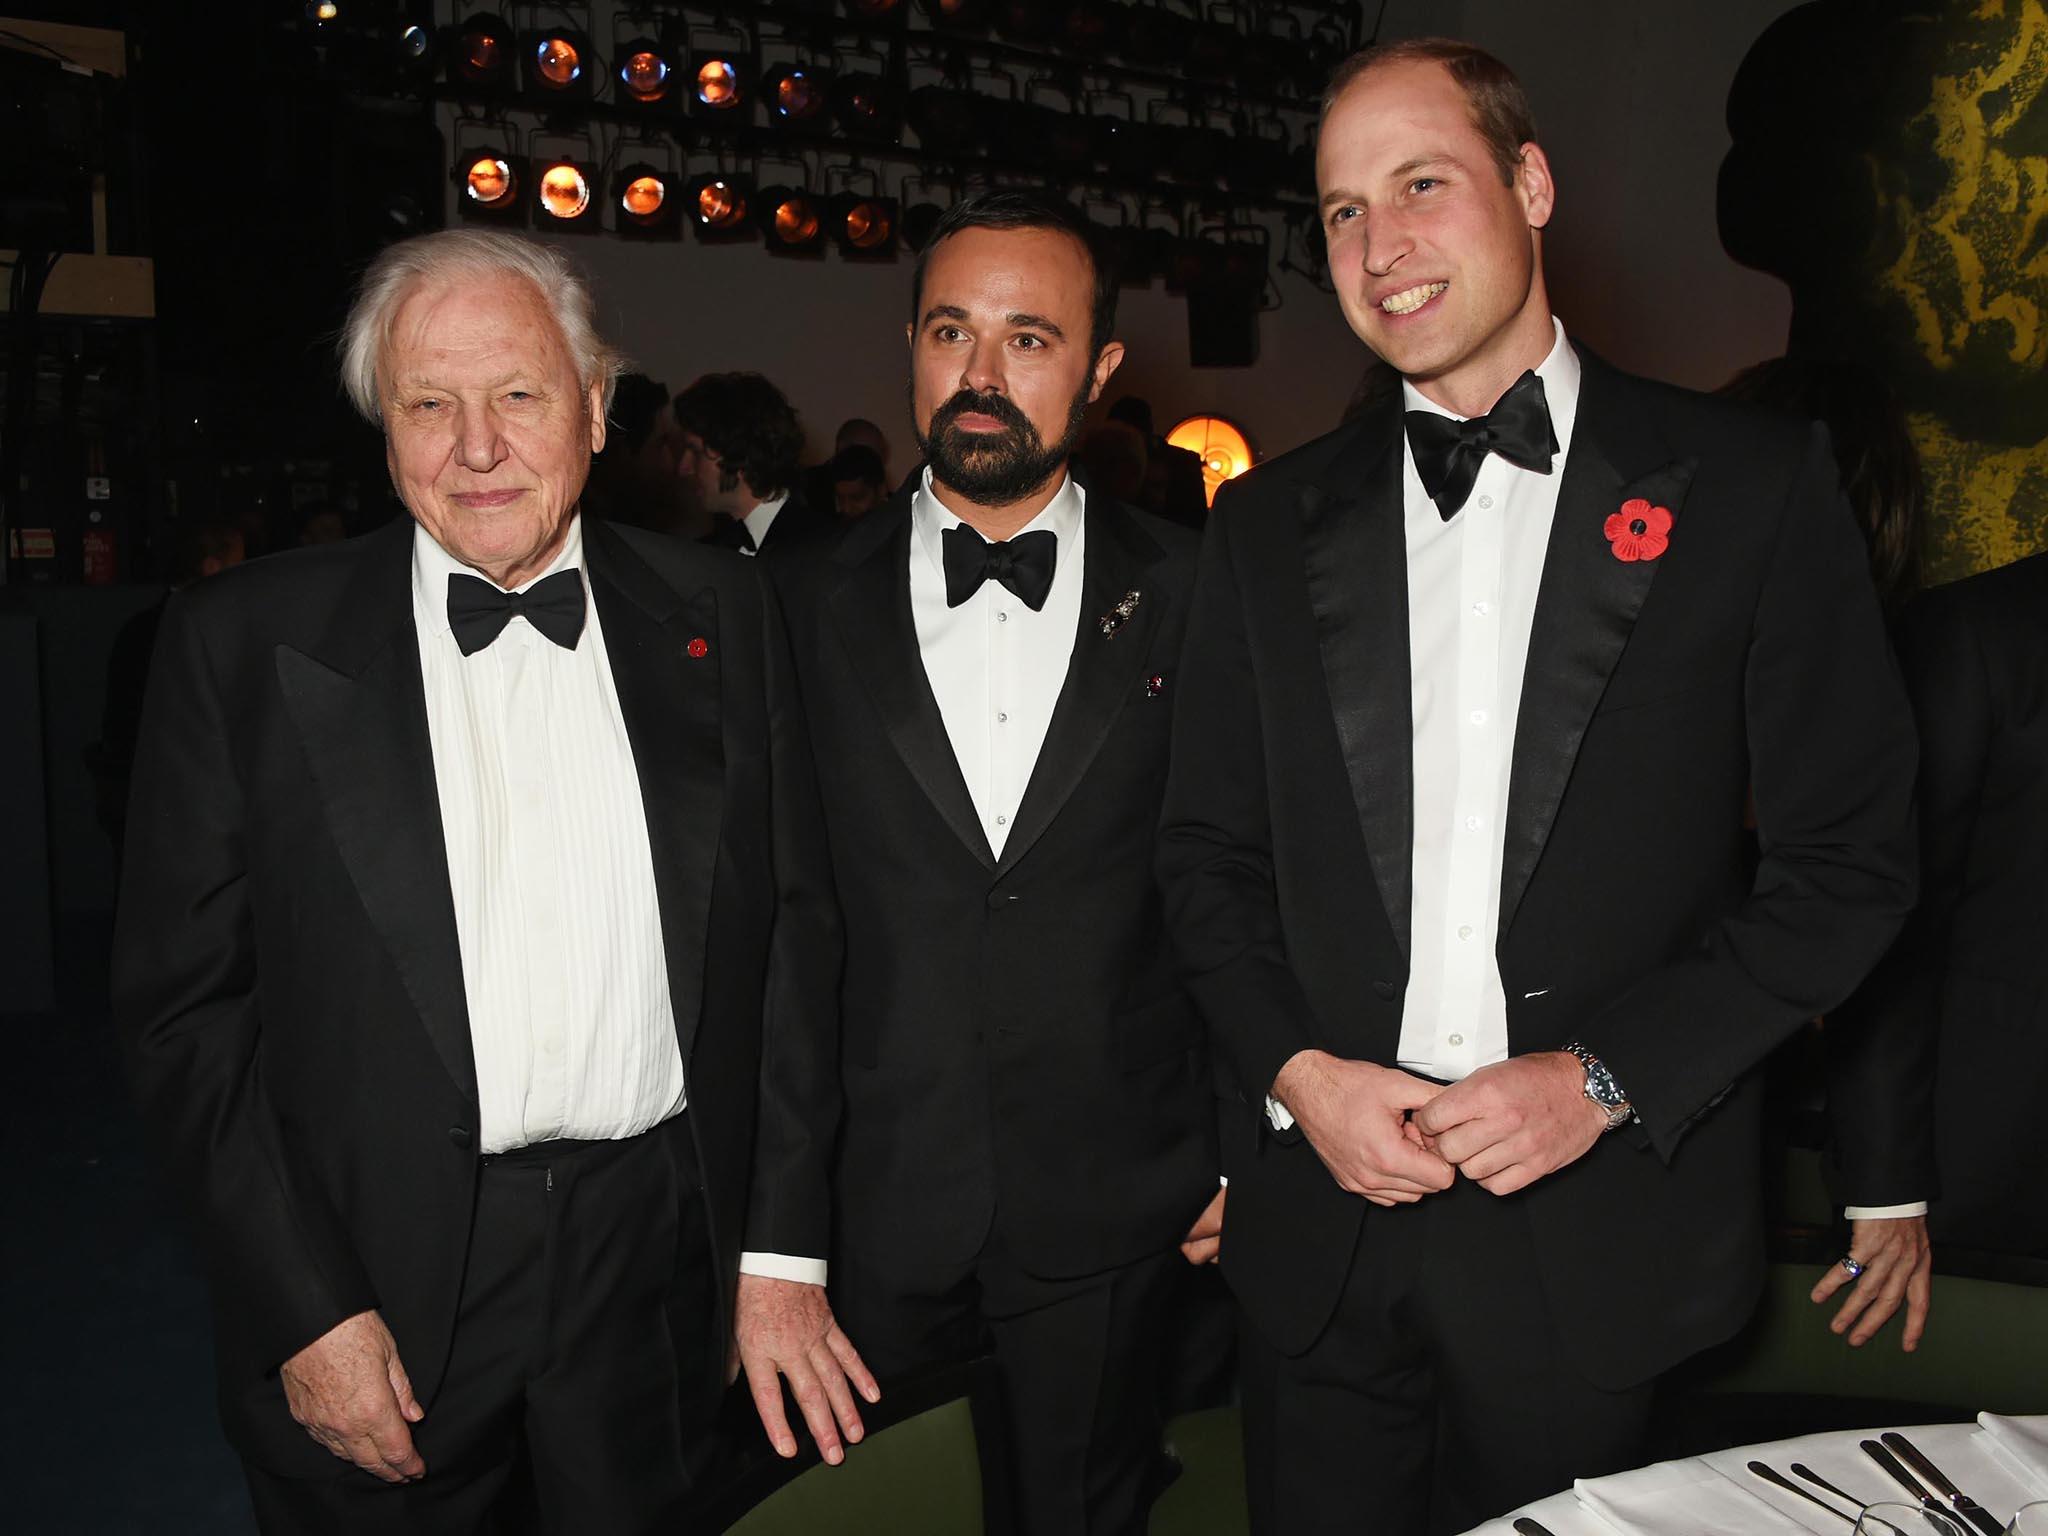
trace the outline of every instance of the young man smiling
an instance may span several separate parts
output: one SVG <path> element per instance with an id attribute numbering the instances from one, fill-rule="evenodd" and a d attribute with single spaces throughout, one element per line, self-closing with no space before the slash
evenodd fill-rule
<path id="1" fill-rule="evenodd" d="M 1118 365 L 1114 277 L 1097 264 L 1084 217 L 1045 195 L 1004 191 L 967 198 L 942 218 L 918 264 L 909 329 L 912 419 L 928 465 L 895 500 L 853 526 L 829 555 L 781 571 L 819 759 L 848 957 L 842 981 L 844 1116 L 835 1168 L 831 1308 L 885 1387 L 908 1370 L 994 1351 L 1010 1405 L 1019 1525 L 1030 1533 L 1142 1532 L 1158 1453 L 1157 1362 L 1176 1270 L 1213 1254 L 1218 1208 L 1212 1090 L 1199 1022 L 1173 971 L 1152 873 L 1193 539 L 1077 483 L 1067 466 L 1083 415 Z M 741 1315 L 787 1315 L 747 1364 L 759 1396 L 776 1398 L 768 1342 L 790 1359 L 802 1329 L 829 1341 L 823 1252 L 776 1264 L 753 1255 Z"/>
<path id="2" fill-rule="evenodd" d="M 1350 326 L 1405 382 L 1341 430 L 1232 482 L 1210 520 L 1185 651 L 1161 861 L 1171 925 L 1258 1153 L 1233 1162 L 1224 1272 L 1242 1304 L 1245 1431 L 1254 1530 L 1449 1532 L 1637 1458 L 1654 1378 L 1741 1325 L 1762 1279 L 1755 1063 L 1861 979 L 1912 904 L 1912 731 L 1825 437 L 1617 372 L 1570 345 L 1548 302 L 1540 255 L 1558 195 L 1520 86 L 1501 63 L 1465 44 L 1428 38 L 1361 54 L 1340 69 L 1325 101 L 1317 174 L 1333 278 Z M 1752 786 L 1764 858 L 1753 883 L 1743 878 L 1743 811 Z"/>

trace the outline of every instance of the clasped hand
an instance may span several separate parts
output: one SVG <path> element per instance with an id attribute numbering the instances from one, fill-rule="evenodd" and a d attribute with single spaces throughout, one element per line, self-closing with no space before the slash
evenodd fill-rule
<path id="1" fill-rule="evenodd" d="M 1397 1070 L 1308 1051 L 1293 1056 L 1274 1083 L 1274 1093 L 1294 1117 L 1340 1186 L 1383 1206 L 1413 1202 L 1448 1187 L 1459 1172 L 1496 1196 L 1513 1193 L 1583 1156 L 1598 1140 L 1606 1125 L 1604 1112 L 1584 1096 L 1584 1067 L 1567 1052 L 1534 1053 L 1485 1066 L 1447 1088 Z"/>

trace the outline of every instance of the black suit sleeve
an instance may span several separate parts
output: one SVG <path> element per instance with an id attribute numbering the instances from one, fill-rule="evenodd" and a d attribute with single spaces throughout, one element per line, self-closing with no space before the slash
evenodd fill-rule
<path id="1" fill-rule="evenodd" d="M 140 731 L 111 982 L 116 1021 L 142 1111 L 167 1153 L 169 1179 L 194 1205 L 218 1307 L 269 1364 L 277 1365 L 345 1319 L 378 1304 L 352 1243 L 325 1201 L 293 1172 L 265 1086 L 259 978 L 248 893 L 248 821 L 214 662 L 188 599 L 174 599 L 164 616 Z"/>
<path id="2" fill-rule="evenodd" d="M 1606 1063 L 1633 1103 L 1655 1148 L 1667 1160 L 1691 1123 L 1802 1022 L 1833 1008 L 1859 983 L 1897 933 L 1914 900 L 1916 863 L 1911 797 L 1916 751 L 1910 712 L 1885 640 L 1861 542 L 1837 492 L 1838 476 L 1824 431 L 1817 428 L 1786 501 L 1750 631 L 1743 697 L 1761 858 L 1750 895 L 1689 956 L 1648 973 L 1583 1025 L 1581 1040 Z"/>
<path id="3" fill-rule="evenodd" d="M 1993 698 L 1983 645 L 1965 606 L 1936 594 L 1910 613 L 1901 640 L 1901 657 L 1921 737 L 1919 807 L 1922 901 L 1894 948 L 1855 999 L 1830 1020 L 1825 1031 L 1830 1182 L 1843 1204 L 1884 1207 L 1939 1195 L 1933 1136 L 1936 1049 L 1946 957 L 1963 886 L 1995 729 Z"/>
<path id="4" fill-rule="evenodd" d="M 842 938 L 812 751 L 789 642 L 772 584 L 764 578 L 764 651 L 776 906 L 765 987 L 758 1129 L 745 1244 L 747 1250 L 823 1259 L 830 1241 L 830 1164 L 840 1114 L 838 996 Z"/>
<path id="5" fill-rule="evenodd" d="M 1287 959 L 1275 883 L 1264 739 L 1257 690 L 1231 543 L 1232 488 L 1224 488 L 1205 531 L 1183 650 L 1168 783 L 1157 859 L 1167 917 L 1190 989 L 1207 1020 L 1224 1061 L 1248 1103 L 1259 1105 L 1289 1058 L 1312 1045 L 1309 1002 Z"/>

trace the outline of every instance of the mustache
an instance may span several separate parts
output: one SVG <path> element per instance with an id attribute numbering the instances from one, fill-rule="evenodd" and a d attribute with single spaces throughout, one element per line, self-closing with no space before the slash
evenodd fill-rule
<path id="1" fill-rule="evenodd" d="M 951 426 L 964 414 L 981 414 L 998 421 L 1011 433 L 1022 435 L 1034 433 L 1035 429 L 1027 416 L 1015 404 L 999 393 L 982 394 L 963 388 L 933 412 L 929 430 L 933 436 Z"/>

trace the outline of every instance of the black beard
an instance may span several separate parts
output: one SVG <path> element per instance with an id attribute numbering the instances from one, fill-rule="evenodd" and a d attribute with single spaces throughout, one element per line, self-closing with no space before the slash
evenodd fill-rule
<path id="1" fill-rule="evenodd" d="M 1085 381 L 1070 406 L 1063 433 L 1057 443 L 1048 449 L 1033 422 L 1002 394 L 980 395 L 963 388 L 934 411 L 928 429 L 914 434 L 936 480 L 980 506 L 997 507 L 1011 505 L 1035 492 L 1067 462 L 1079 437 L 1089 402 L 1089 384 Z M 968 433 L 953 426 L 960 416 L 971 413 L 984 414 L 1003 424 L 1002 432 Z"/>

